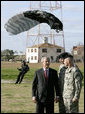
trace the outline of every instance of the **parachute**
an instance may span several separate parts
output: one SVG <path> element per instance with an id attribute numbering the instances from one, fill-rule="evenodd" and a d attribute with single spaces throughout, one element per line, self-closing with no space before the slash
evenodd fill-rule
<path id="1" fill-rule="evenodd" d="M 7 22 L 4 26 L 7 32 L 8 32 L 12 35 L 16 35 L 22 32 L 27 31 L 39 24 L 43 23 L 47 23 L 51 28 L 51 29 L 55 29 L 57 33 L 58 32 L 63 30 L 63 25 L 61 21 L 55 16 L 52 14 L 45 11 L 36 10 L 32 10 L 30 11 L 26 11 L 22 13 L 16 15 L 9 19 Z"/>

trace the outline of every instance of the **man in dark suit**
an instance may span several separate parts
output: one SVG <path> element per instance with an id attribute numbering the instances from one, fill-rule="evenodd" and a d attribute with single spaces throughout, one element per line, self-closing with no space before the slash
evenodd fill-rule
<path id="1" fill-rule="evenodd" d="M 48 57 L 44 57 L 42 60 L 43 64 L 43 68 L 40 69 L 35 72 L 34 79 L 32 85 L 32 99 L 35 104 L 36 102 L 36 113 L 44 113 L 44 109 L 46 109 L 46 113 L 54 113 L 54 99 L 55 95 L 54 90 L 55 88 L 56 94 L 56 99 L 55 97 L 56 103 L 59 101 L 59 93 L 58 78 L 57 71 L 51 68 L 49 68 L 50 63 L 50 59 Z"/>

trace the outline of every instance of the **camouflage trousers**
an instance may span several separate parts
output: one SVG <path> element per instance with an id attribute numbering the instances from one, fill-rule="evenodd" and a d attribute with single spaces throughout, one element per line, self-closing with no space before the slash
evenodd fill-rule
<path id="1" fill-rule="evenodd" d="M 66 113 L 79 113 L 79 102 L 78 101 L 73 103 L 72 100 L 73 99 L 70 99 L 64 98 L 64 102 Z"/>
<path id="2" fill-rule="evenodd" d="M 63 97 L 60 97 L 59 100 L 59 113 L 66 113 L 65 109 L 64 100 L 63 102 Z"/>

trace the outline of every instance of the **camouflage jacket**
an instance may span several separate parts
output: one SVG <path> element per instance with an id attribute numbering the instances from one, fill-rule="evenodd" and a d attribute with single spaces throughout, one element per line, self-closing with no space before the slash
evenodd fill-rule
<path id="1" fill-rule="evenodd" d="M 66 98 L 73 99 L 71 98 L 79 99 L 82 86 L 82 77 L 80 72 L 78 68 L 74 67 L 70 67 L 72 68 L 67 68 L 65 72 L 64 85 L 63 97 Z"/>

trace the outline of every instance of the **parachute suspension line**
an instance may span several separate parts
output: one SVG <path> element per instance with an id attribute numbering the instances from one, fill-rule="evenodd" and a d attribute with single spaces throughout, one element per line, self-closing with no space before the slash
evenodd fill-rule
<path id="1" fill-rule="evenodd" d="M 30 2 L 30 11 L 31 9 L 31 0 Z"/>
<path id="2" fill-rule="evenodd" d="M 63 24 L 63 18 L 62 5 L 62 1 L 60 1 L 61 11 L 61 21 Z M 63 38 L 63 43 L 64 51 L 65 53 L 65 47 L 64 34 L 64 30 L 63 28 L 62 34 Z"/>
<path id="3" fill-rule="evenodd" d="M 51 30 L 50 35 L 51 33 L 50 39 L 50 43 L 53 44 L 54 40 L 53 30 L 52 32 Z"/>
<path id="4" fill-rule="evenodd" d="M 41 0 L 40 2 L 40 10 L 41 8 Z"/>
<path id="5" fill-rule="evenodd" d="M 51 0 L 50 2 L 50 11 L 51 9 Z"/>

